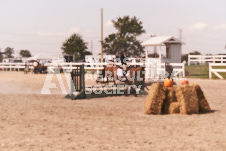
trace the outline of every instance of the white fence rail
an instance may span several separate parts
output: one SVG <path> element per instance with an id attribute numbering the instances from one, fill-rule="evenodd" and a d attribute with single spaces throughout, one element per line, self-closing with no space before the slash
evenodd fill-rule
<path id="1" fill-rule="evenodd" d="M 195 64 L 199 63 L 198 64 L 214 63 L 226 63 L 226 55 L 213 55 L 209 56 L 199 55 L 188 55 L 188 65 Z"/>
<path id="2" fill-rule="evenodd" d="M 222 64 L 216 63 L 210 63 L 209 66 L 209 79 L 212 79 L 212 73 L 216 75 L 218 78 L 223 79 L 225 79 L 218 73 L 221 72 L 219 73 L 226 72 L 226 63 L 220 63 Z M 223 67 L 224 65 L 225 69 L 217 69 L 213 68 L 214 66 L 217 67 L 215 66 L 222 67 Z"/>
<path id="3" fill-rule="evenodd" d="M 169 64 L 173 66 L 174 77 L 175 76 L 182 75 L 182 77 L 185 77 L 185 65 L 182 63 L 171 63 Z M 161 69 L 160 70 L 165 72 L 165 64 L 163 63 L 161 63 Z"/>
<path id="4" fill-rule="evenodd" d="M 60 64 L 52 63 L 48 63 L 44 65 L 48 67 L 48 72 L 50 72 L 54 73 L 54 69 L 59 68 L 61 68 L 70 71 L 75 68 L 76 65 L 80 65 L 84 64 L 85 65 L 85 69 L 92 69 L 97 70 L 97 73 L 105 67 L 102 66 L 109 64 L 107 63 L 58 63 Z M 165 74 L 165 64 L 156 62 L 155 64 L 150 64 L 150 62 L 145 62 L 147 63 L 130 63 L 130 65 L 145 65 L 146 77 L 149 78 L 156 78 L 161 75 L 164 74 Z M 18 69 L 19 72 L 19 69 L 24 69 L 25 67 L 25 63 L 0 63 L 0 69 L 5 70 L 13 70 Z M 184 77 L 185 75 L 184 63 L 171 63 L 170 65 L 174 66 L 173 67 L 174 72 L 174 76 L 181 75 Z M 33 69 L 33 66 L 29 66 L 30 69 Z M 116 63 L 119 65 L 122 63 Z"/>
<path id="5" fill-rule="evenodd" d="M 16 70 L 14 69 L 18 69 L 19 72 L 19 69 L 24 69 L 25 67 L 25 63 L 4 63 L 0 62 L 0 69 L 4 70 L 8 70 L 8 68 L 11 72 L 12 69 Z M 30 66 L 30 68 L 33 68 L 33 66 Z"/>

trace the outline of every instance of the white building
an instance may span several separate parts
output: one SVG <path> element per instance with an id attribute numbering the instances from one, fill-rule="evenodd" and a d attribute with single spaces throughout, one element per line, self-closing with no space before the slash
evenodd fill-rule
<path id="1" fill-rule="evenodd" d="M 177 39 L 172 36 L 155 36 L 157 37 L 152 37 L 148 40 L 142 43 L 142 46 L 146 46 L 145 47 L 146 58 L 148 58 L 148 55 L 149 51 L 151 48 L 158 52 L 159 56 L 159 59 L 161 59 L 161 62 L 164 63 L 166 62 L 171 63 L 181 63 L 181 55 L 182 45 L 184 44 L 186 44 L 178 39 Z"/>

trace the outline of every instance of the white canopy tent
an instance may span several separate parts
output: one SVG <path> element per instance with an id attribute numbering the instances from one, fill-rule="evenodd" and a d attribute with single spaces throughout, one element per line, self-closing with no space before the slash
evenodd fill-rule
<path id="1" fill-rule="evenodd" d="M 41 63 L 45 63 L 49 62 L 56 63 L 61 63 L 65 62 L 65 60 L 63 56 L 53 56 L 51 57 L 46 55 L 40 54 L 38 54 L 36 55 L 25 59 L 25 61 L 34 61 L 35 60 Z"/>
<path id="2" fill-rule="evenodd" d="M 26 58 L 26 61 L 35 60 L 39 59 L 40 55 L 39 53 L 38 55 L 36 55 L 32 57 Z"/>

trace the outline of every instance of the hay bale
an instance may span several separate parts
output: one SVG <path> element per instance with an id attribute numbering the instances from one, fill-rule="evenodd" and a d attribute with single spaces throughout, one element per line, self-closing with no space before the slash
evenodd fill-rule
<path id="1" fill-rule="evenodd" d="M 168 87 L 170 88 L 166 88 L 166 94 L 165 92 L 166 97 L 164 101 L 163 102 L 162 113 L 167 114 L 169 113 L 169 107 L 172 102 L 177 102 L 177 99 L 175 93 L 175 87 Z"/>
<path id="2" fill-rule="evenodd" d="M 180 113 L 183 114 L 197 114 L 199 111 L 198 96 L 197 98 L 196 90 L 194 85 L 182 85 L 184 86 L 177 87 L 176 90 L 176 96 L 179 103 L 180 109 Z"/>
<path id="3" fill-rule="evenodd" d="M 165 88 L 163 84 L 159 83 L 154 83 L 156 84 L 152 84 L 145 101 L 144 104 L 144 113 L 147 114 L 160 114 L 162 109 L 163 100 L 165 99 Z"/>
<path id="4" fill-rule="evenodd" d="M 210 112 L 211 110 L 211 109 L 207 100 L 205 97 L 203 92 L 201 88 L 198 84 L 193 84 L 196 90 L 197 95 L 199 104 L 199 112 L 203 112 L 202 113 L 206 112 Z"/>
<path id="5" fill-rule="evenodd" d="M 175 92 L 176 87 L 169 87 L 171 88 L 167 88 L 166 91 L 166 98 L 168 101 L 168 102 L 172 103 L 173 102 L 177 102 L 177 100 Z"/>
<path id="6" fill-rule="evenodd" d="M 173 102 L 171 103 L 170 104 L 168 110 L 169 115 L 170 114 L 173 114 L 180 113 L 179 106 L 179 102 Z"/>

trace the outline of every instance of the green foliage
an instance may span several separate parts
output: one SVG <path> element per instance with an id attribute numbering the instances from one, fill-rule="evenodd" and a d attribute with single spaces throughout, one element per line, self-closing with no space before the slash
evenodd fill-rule
<path id="1" fill-rule="evenodd" d="M 20 53 L 21 57 L 31 57 L 31 54 L 29 50 L 21 50 Z"/>
<path id="2" fill-rule="evenodd" d="M 61 48 L 62 49 L 64 54 L 76 56 L 75 57 L 76 60 L 84 59 L 86 54 L 87 55 L 93 54 L 91 52 L 87 51 L 87 43 L 84 42 L 82 38 L 79 34 L 72 34 L 70 38 L 66 39 L 66 40 L 63 44 Z"/>
<path id="3" fill-rule="evenodd" d="M 208 65 L 192 65 L 190 66 L 185 66 L 185 74 L 187 78 L 209 78 L 209 69 Z"/>
<path id="4" fill-rule="evenodd" d="M 191 55 L 200 55 L 202 54 L 198 51 L 194 51 L 189 53 Z"/>
<path id="5" fill-rule="evenodd" d="M 14 48 L 9 47 L 8 46 L 5 50 L 4 54 L 6 58 L 13 58 L 12 54 L 14 54 Z"/>
<path id="6" fill-rule="evenodd" d="M 159 58 L 159 54 L 156 52 L 153 53 L 147 55 L 149 56 L 147 57 L 152 58 Z"/>
<path id="7" fill-rule="evenodd" d="M 0 62 L 2 62 L 3 58 L 3 56 L 0 52 Z"/>
<path id="8" fill-rule="evenodd" d="M 131 56 L 140 56 L 144 51 L 143 47 L 141 46 L 141 42 L 135 38 L 145 32 L 144 28 L 143 30 L 142 22 L 140 21 L 135 17 L 131 18 L 129 16 L 125 16 L 122 18 L 120 17 L 115 20 L 112 20 L 113 24 L 117 31 L 116 33 L 111 34 L 107 37 L 105 39 L 103 43 L 104 52 L 108 54 L 120 54 L 120 53 L 123 49 L 127 49 L 128 55 Z"/>
<path id="9" fill-rule="evenodd" d="M 114 26 L 120 35 L 125 36 L 129 35 L 134 36 L 138 36 L 142 34 L 143 33 L 145 33 L 145 30 L 143 29 L 142 22 L 138 20 L 135 16 L 132 18 L 131 18 L 128 16 L 124 16 L 123 18 L 119 17 L 118 19 L 117 17 L 117 21 L 113 20 L 112 21 L 114 25 Z"/>

